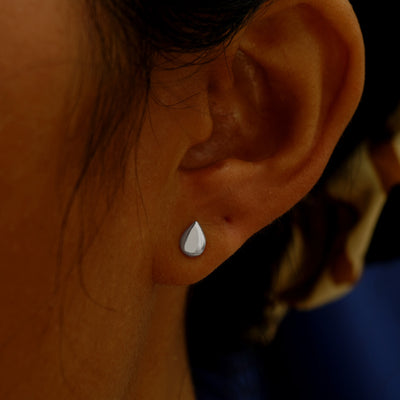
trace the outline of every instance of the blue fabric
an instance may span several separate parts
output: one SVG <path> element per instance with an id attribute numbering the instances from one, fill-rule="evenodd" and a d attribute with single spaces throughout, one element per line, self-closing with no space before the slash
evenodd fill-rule
<path id="1" fill-rule="evenodd" d="M 264 400 L 268 398 L 262 357 L 253 349 L 248 347 L 244 347 L 235 352 L 218 358 L 213 361 L 213 365 L 202 368 L 193 368 L 193 373 L 196 390 L 197 400 Z"/>
<path id="2" fill-rule="evenodd" d="M 369 265 L 361 281 L 351 294 L 337 302 L 310 312 L 291 312 L 282 324 L 276 340 L 264 355 L 255 353 L 254 349 L 244 348 L 219 360 L 212 368 L 194 370 L 198 400 L 283 400 L 292 398 L 314 400 L 400 400 L 400 259 L 389 263 Z"/>
<path id="3" fill-rule="evenodd" d="M 279 332 L 274 351 L 275 361 L 280 360 L 280 382 L 290 383 L 284 388 L 275 386 L 275 396 L 284 389 L 285 396 L 296 395 L 296 398 L 334 400 L 361 399 L 400 400 L 400 259 L 386 264 L 372 264 L 366 270 L 362 280 L 352 293 L 340 301 L 311 312 L 292 312 L 284 322 Z"/>

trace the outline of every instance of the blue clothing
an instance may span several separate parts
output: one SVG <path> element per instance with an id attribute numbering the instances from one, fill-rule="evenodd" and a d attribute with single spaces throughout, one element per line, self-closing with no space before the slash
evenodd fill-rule
<path id="1" fill-rule="evenodd" d="M 197 400 L 241 400 L 245 399 L 252 400 L 264 400 L 268 398 L 268 394 L 263 367 L 263 361 L 260 355 L 252 348 L 244 347 L 229 355 L 221 356 L 209 369 L 193 367 L 193 373 L 197 396 Z"/>
<path id="2" fill-rule="evenodd" d="M 282 324 L 275 340 L 263 355 L 250 348 L 244 348 L 219 360 L 211 369 L 194 369 L 194 379 L 196 386 L 198 400 L 283 400 L 287 399 L 330 400 L 400 400 L 400 259 L 391 262 L 369 265 L 365 271 L 363 277 L 352 293 L 343 299 L 310 312 L 290 312 Z"/>

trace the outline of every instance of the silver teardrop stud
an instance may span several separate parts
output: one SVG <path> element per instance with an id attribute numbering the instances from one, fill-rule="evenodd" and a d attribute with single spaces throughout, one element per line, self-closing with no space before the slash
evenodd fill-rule
<path id="1" fill-rule="evenodd" d="M 196 220 L 183 234 L 180 241 L 180 248 L 184 254 L 190 257 L 195 257 L 200 256 L 204 252 L 206 244 L 206 239 L 203 231 L 199 223 Z"/>

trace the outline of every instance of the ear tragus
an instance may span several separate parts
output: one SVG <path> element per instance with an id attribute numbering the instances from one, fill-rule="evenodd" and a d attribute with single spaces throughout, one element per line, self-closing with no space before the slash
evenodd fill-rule
<path id="1" fill-rule="evenodd" d="M 210 112 L 213 122 L 213 128 L 209 140 L 191 147 L 182 162 L 182 168 L 191 169 L 206 167 L 223 160 L 231 158 L 249 161 L 261 160 L 274 153 L 276 137 L 271 132 L 277 132 L 283 122 L 284 108 L 279 102 L 272 103 L 274 96 L 264 69 L 252 58 L 239 49 L 236 53 L 231 65 L 226 65 L 226 73 L 224 77 L 232 85 L 223 85 L 222 90 L 218 83 L 211 82 L 209 86 L 209 98 Z"/>

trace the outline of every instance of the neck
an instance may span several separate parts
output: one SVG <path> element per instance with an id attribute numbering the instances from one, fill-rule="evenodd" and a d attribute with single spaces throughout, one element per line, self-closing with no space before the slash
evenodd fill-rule
<path id="1" fill-rule="evenodd" d="M 42 398 L 86 398 L 132 400 L 143 399 L 147 400 L 194 399 L 190 370 L 186 352 L 185 315 L 187 287 L 163 287 L 150 284 L 140 291 L 137 287 L 145 287 L 138 278 L 140 285 L 133 287 L 126 278 L 114 285 L 112 280 L 105 280 L 96 268 L 103 290 L 107 281 L 114 289 L 112 293 L 116 311 L 109 310 L 96 303 L 83 291 L 77 275 L 71 274 L 61 297 L 48 302 L 50 306 L 30 317 L 25 315 L 26 323 L 17 333 L 12 327 L 3 334 L 8 336 L 7 346 L 1 346 L 0 369 L 5 376 L 4 382 L 10 382 L 4 387 L 0 387 L 0 398 L 25 399 L 42 393 Z M 127 295 L 131 302 L 126 301 Z"/>
<path id="2" fill-rule="evenodd" d="M 148 334 L 144 341 L 143 350 L 137 364 L 139 368 L 134 381 L 131 385 L 129 399 L 163 400 L 172 399 L 192 400 L 195 398 L 192 383 L 191 374 L 186 352 L 185 319 L 187 288 L 180 287 L 156 286 L 154 290 L 154 303 L 151 321 L 148 327 Z"/>

